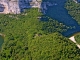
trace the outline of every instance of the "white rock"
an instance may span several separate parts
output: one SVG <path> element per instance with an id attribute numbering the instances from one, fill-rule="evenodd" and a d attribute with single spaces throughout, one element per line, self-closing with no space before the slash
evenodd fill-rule
<path id="1" fill-rule="evenodd" d="M 27 8 L 31 8 L 30 7 L 29 3 L 34 2 L 34 5 L 33 3 L 31 7 L 36 7 L 40 8 L 41 4 L 41 2 L 39 2 L 36 0 L 0 0 L 0 4 L 2 4 L 3 6 L 0 5 L 0 9 L 3 8 L 4 8 L 3 12 L 0 12 L 1 13 L 9 14 L 8 13 L 14 14 L 18 14 L 22 11 Z"/>

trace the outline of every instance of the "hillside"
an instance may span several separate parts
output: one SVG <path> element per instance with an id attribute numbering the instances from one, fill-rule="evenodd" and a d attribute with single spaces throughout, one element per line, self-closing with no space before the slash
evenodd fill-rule
<path id="1" fill-rule="evenodd" d="M 12 14 L 4 15 L 4 14 L 2 15 L 1 13 L 0 18 L 1 18 L 0 21 L 1 25 L 0 23 L 1 28 L 0 29 L 0 33 L 5 34 L 3 46 L 2 44 L 2 48 L 0 52 L 0 59 L 3 60 L 41 60 L 39 59 L 44 60 L 53 60 L 57 59 L 58 60 L 58 59 L 63 60 L 63 59 L 67 60 L 71 59 L 72 60 L 78 59 L 76 60 L 80 59 L 80 52 L 79 52 L 80 50 L 76 45 L 67 38 L 62 36 L 60 33 L 56 33 L 58 32 L 61 32 L 61 30 L 57 31 L 56 28 L 59 24 L 58 20 L 56 23 L 56 20 L 53 20 L 53 23 L 51 22 L 48 23 L 49 24 L 48 27 L 45 28 L 47 28 L 51 26 L 52 28 L 52 26 L 55 28 L 51 29 L 52 33 L 47 30 L 45 31 L 43 30 L 43 26 L 47 26 L 45 25 L 46 23 L 47 22 L 39 20 L 37 17 L 43 15 L 37 11 L 39 10 L 37 9 L 30 9 L 28 10 L 23 13 L 19 15 L 10 15 Z M 58 27 L 58 29 L 63 29 L 59 27 Z M 55 22 L 56 24 L 54 27 Z M 55 31 L 52 30 L 55 29 Z M 25 13 L 28 12 L 27 14 Z M 50 25 L 51 24 L 53 25 Z"/>
<path id="2" fill-rule="evenodd" d="M 80 6 L 78 5 L 72 0 L 68 0 L 68 1 L 65 6 L 66 8 L 65 10 L 64 6 L 65 2 L 64 0 L 42 0 L 42 3 L 44 12 L 42 13 L 40 11 L 39 13 L 39 9 L 41 6 L 41 0 L 1 0 L 0 5 L 0 9 L 3 8 L 1 11 L 3 10 L 0 15 L 0 60 L 79 60 L 80 58 L 80 50 L 76 45 L 76 43 L 73 43 L 70 39 L 69 41 L 69 37 L 67 37 L 63 34 L 67 33 L 68 30 L 70 30 L 69 34 L 73 34 L 74 31 L 77 32 L 76 27 L 79 28 L 77 23 L 77 25 L 76 26 L 75 19 L 79 22 L 76 17 L 79 17 L 79 7 L 78 9 L 78 13 L 74 6 L 78 6 L 76 7 Z M 80 34 L 79 34 L 74 37 L 78 43 L 79 44 L 80 44 L 79 37 L 80 39 Z M 51 15 L 56 17 L 52 17 L 45 14 L 42 14 L 48 12 L 46 13 L 53 14 Z M 71 13 L 75 10 L 76 13 L 74 14 Z M 5 11 L 9 12 L 7 13 L 1 14 Z M 4 7 L 7 6 L 7 7 L 4 11 Z M 15 8 L 18 7 L 18 10 Z M 36 7 L 37 8 L 32 8 L 32 7 Z M 57 17 L 58 17 L 58 19 L 54 18 Z M 60 19 L 61 20 L 63 21 L 61 23 Z M 67 12 L 68 9 L 69 14 Z M 72 9 L 69 10 L 69 8 L 70 8 Z M 74 19 L 72 18 L 73 15 Z M 56 9 L 56 10 L 54 9 L 55 7 Z M 78 15 L 76 14 L 77 12 L 78 14 Z M 70 25 L 67 24 L 69 23 Z M 71 31 L 74 30 L 73 32 Z M 73 6 L 73 10 L 72 8 Z M 60 20 L 58 20 L 59 18 Z M 61 4 L 62 3 L 64 4 Z M 29 9 L 26 9 L 27 8 Z M 62 11 L 59 11 L 60 10 Z"/>

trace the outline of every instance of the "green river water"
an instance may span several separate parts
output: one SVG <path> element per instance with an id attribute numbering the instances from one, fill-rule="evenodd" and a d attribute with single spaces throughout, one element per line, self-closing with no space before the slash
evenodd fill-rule
<path id="1" fill-rule="evenodd" d="M 2 45 L 4 41 L 4 40 L 2 36 L 0 36 L 0 49 Z"/>

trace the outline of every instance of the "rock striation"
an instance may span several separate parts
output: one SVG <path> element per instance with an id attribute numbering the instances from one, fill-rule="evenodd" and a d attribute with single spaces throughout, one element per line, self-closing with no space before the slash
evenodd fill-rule
<path id="1" fill-rule="evenodd" d="M 1 12 L 0 13 L 4 13 L 6 14 L 10 13 L 14 14 L 12 13 L 16 14 L 20 13 L 20 11 L 19 4 L 17 0 L 0 0 L 0 9 L 3 9 L 3 11 Z"/>
<path id="2" fill-rule="evenodd" d="M 20 12 L 27 8 L 33 8 L 31 7 L 36 8 L 34 7 L 40 8 L 41 4 L 41 0 L 0 0 L 0 13 L 9 14 L 9 13 L 13 14 L 17 14 L 22 13 Z"/>

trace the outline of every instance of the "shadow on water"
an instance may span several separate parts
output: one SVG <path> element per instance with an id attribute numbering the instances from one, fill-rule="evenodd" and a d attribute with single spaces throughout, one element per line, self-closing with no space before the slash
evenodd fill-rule
<path id="1" fill-rule="evenodd" d="M 24 10 L 24 9 L 29 8 L 31 8 L 30 3 L 32 0 L 19 0 L 19 7 L 22 13 Z"/>
<path id="2" fill-rule="evenodd" d="M 75 27 L 74 29 L 69 29 L 65 32 L 61 33 L 65 36 L 69 36 L 72 35 L 77 32 L 80 32 L 80 25 L 76 22 L 77 21 L 73 19 L 72 16 L 69 15 L 67 10 L 64 8 L 65 4 L 65 2 L 68 0 L 43 0 L 42 5 L 43 8 L 43 5 L 44 7 L 43 2 L 47 2 L 54 3 L 54 5 L 52 6 L 47 6 L 47 10 L 45 10 L 46 14 L 44 14 L 56 20 L 58 20 L 58 21 L 63 23 L 68 26 Z"/>
<path id="3" fill-rule="evenodd" d="M 4 40 L 2 36 L 0 36 L 0 48 L 1 50 L 2 45 L 4 41 Z"/>
<path id="4" fill-rule="evenodd" d="M 0 4 L 0 12 L 3 12 L 4 10 L 5 9 L 3 4 Z"/>

